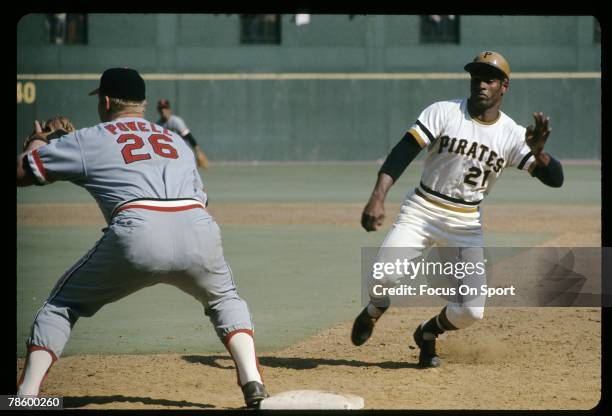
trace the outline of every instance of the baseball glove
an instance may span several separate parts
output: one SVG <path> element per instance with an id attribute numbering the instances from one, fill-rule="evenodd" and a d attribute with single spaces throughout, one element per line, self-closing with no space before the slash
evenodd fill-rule
<path id="1" fill-rule="evenodd" d="M 61 116 L 57 116 L 46 121 L 42 127 L 38 121 L 35 121 L 35 127 L 34 131 L 26 140 L 23 147 L 24 151 L 32 141 L 37 140 L 43 141 L 47 143 L 64 135 L 75 131 L 75 127 L 67 117 Z"/>

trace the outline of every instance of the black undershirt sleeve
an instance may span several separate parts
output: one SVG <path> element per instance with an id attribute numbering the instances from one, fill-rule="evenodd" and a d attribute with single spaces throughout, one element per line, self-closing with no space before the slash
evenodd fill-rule
<path id="1" fill-rule="evenodd" d="M 410 163 L 418 154 L 421 150 L 421 147 L 412 134 L 406 133 L 402 139 L 395 146 L 388 155 L 379 172 L 387 174 L 392 177 L 394 182 L 399 178 Z"/>
<path id="2" fill-rule="evenodd" d="M 191 133 L 189 133 L 184 136 L 182 136 L 184 140 L 185 140 L 193 147 L 197 146 L 197 143 Z"/>
<path id="3" fill-rule="evenodd" d="M 536 166 L 533 170 L 531 175 L 538 178 L 541 182 L 548 186 L 553 187 L 561 187 L 564 181 L 562 166 L 560 162 L 549 155 L 550 159 L 548 166 Z"/>

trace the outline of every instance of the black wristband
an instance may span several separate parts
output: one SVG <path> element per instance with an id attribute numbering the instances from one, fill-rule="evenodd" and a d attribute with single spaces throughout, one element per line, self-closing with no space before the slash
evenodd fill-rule
<path id="1" fill-rule="evenodd" d="M 378 173 L 384 173 L 390 176 L 394 182 L 398 179 L 410 163 L 418 154 L 421 150 L 421 147 L 412 134 L 406 133 L 403 138 L 399 141 L 389 154 Z"/>
<path id="2" fill-rule="evenodd" d="M 184 136 L 182 136 L 184 140 L 186 140 L 191 146 L 195 148 L 197 145 L 197 143 L 191 133 L 188 133 Z"/>
<path id="3" fill-rule="evenodd" d="M 553 187 L 561 187 L 564 181 L 562 166 L 560 162 L 549 155 L 550 160 L 547 166 L 536 165 L 532 172 L 532 176 L 536 177 L 543 183 L 548 186 Z"/>

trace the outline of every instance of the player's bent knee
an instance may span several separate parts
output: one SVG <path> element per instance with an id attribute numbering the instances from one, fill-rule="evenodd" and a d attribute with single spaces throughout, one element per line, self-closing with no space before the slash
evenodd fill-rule
<path id="1" fill-rule="evenodd" d="M 449 304 L 446 309 L 446 316 L 450 323 L 458 329 L 465 328 L 473 324 L 478 321 L 483 319 L 484 315 L 484 307 L 470 307 L 462 306 L 455 304 Z"/>

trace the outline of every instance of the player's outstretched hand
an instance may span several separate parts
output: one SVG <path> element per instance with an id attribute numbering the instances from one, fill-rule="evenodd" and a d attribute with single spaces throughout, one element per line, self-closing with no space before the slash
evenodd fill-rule
<path id="1" fill-rule="evenodd" d="M 525 137 L 526 142 L 534 155 L 537 155 L 541 153 L 551 130 L 549 126 L 549 117 L 544 117 L 543 113 L 539 112 L 540 113 L 532 113 L 535 120 L 535 127 L 531 125 L 527 127 Z"/>
<path id="2" fill-rule="evenodd" d="M 378 230 L 383 223 L 385 217 L 384 212 L 384 206 L 382 201 L 374 199 L 370 199 L 366 205 L 363 211 L 361 219 L 361 224 L 364 229 L 369 232 Z"/>

